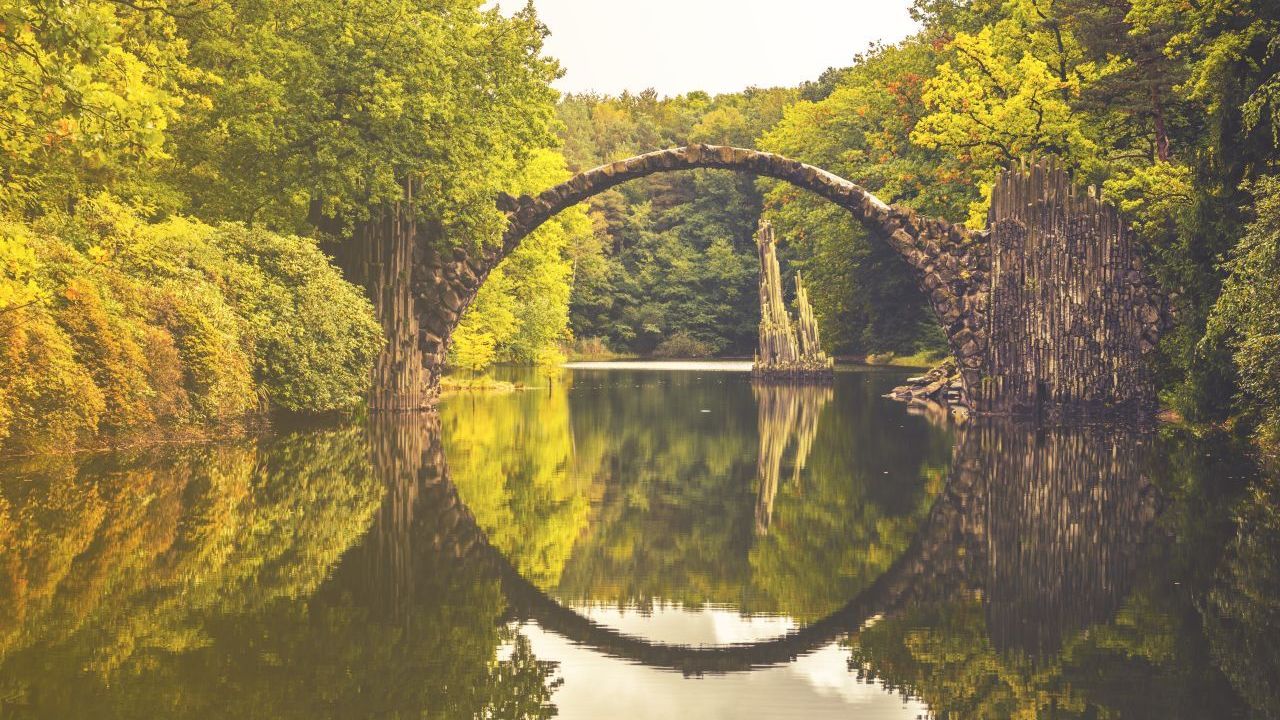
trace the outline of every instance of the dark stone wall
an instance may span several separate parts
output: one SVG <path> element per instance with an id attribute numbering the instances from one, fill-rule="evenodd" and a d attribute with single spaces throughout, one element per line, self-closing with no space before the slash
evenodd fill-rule
<path id="1" fill-rule="evenodd" d="M 1149 416 L 1155 409 L 1154 385 L 1144 356 L 1153 350 L 1168 315 L 1165 301 L 1143 269 L 1132 238 L 1114 208 L 1073 186 L 1065 173 L 1046 162 L 1009 170 L 1000 177 L 993 192 L 987 232 L 991 267 L 990 306 L 985 316 L 989 338 L 979 363 L 980 375 L 970 386 L 970 401 L 978 412 L 1064 416 L 1127 414 Z"/>
<path id="2" fill-rule="evenodd" d="M 419 249 L 430 246 L 440 234 L 431 232 L 418 221 L 409 201 L 378 207 L 369 219 L 356 225 L 349 241 L 334 246 L 335 259 L 348 280 L 363 287 L 381 325 L 386 344 L 375 360 L 368 397 L 370 408 L 379 411 L 408 411 L 430 407 L 434 402 L 438 389 L 438 366 L 436 358 L 422 354 L 419 346 L 424 312 L 432 306 L 422 301 L 407 280 L 419 265 Z"/>

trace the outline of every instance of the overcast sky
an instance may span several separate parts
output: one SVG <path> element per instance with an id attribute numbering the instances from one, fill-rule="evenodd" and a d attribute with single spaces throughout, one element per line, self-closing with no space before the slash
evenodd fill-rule
<path id="1" fill-rule="evenodd" d="M 907 12 L 911 0 L 533 0 L 540 16 L 552 33 L 545 46 L 548 54 L 559 59 L 566 72 L 556 86 L 564 92 L 594 91 L 615 94 L 625 90 L 638 91 L 651 87 L 666 96 L 700 89 L 713 93 L 738 91 L 749 86 L 789 86 L 817 78 L 827 67 L 849 65 L 852 57 L 875 41 L 896 42 L 916 30 Z M 501 0 L 504 11 L 512 11 L 523 5 L 523 0 Z"/>

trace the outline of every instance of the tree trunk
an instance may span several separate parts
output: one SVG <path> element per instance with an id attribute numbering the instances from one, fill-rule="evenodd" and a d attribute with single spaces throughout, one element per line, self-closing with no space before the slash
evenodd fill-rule
<path id="1" fill-rule="evenodd" d="M 1157 159 L 1162 162 L 1168 162 L 1170 155 L 1170 142 L 1166 125 L 1165 113 L 1156 89 L 1152 88 L 1152 97 L 1156 150 Z"/>

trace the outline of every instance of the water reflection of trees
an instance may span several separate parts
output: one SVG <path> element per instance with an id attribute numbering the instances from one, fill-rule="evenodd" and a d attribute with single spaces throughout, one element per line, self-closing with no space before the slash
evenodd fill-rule
<path id="1" fill-rule="evenodd" d="M 82 641 L 95 671 L 110 672 L 153 651 L 177 650 L 205 642 L 199 612 L 252 612 L 281 597 L 299 597 L 314 590 L 340 555 L 366 527 L 379 498 L 358 431 L 344 430 L 286 438 L 265 448 L 254 442 L 83 460 L 71 458 L 33 460 L 9 466 L 2 487 L 10 540 L 1 549 L 5 571 L 0 589 L 0 656 L 48 642 Z"/>
<path id="2" fill-rule="evenodd" d="M 1224 561 L 1216 571 L 1213 585 L 1202 611 L 1213 659 L 1226 675 L 1235 689 L 1260 717 L 1280 718 L 1280 477 L 1273 476 L 1250 487 L 1233 512 L 1236 530 L 1226 548 Z"/>
<path id="3" fill-rule="evenodd" d="M 465 395 L 449 399 L 441 415 L 444 435 L 448 440 L 450 471 L 472 513 L 489 533 L 492 544 L 503 549 L 529 579 L 545 586 L 557 583 L 573 545 L 588 525 L 590 481 L 592 474 L 581 469 L 595 460 L 575 447 L 571 430 L 568 395 L 572 386 L 560 381 L 547 389 L 501 395 Z"/>
<path id="4" fill-rule="evenodd" d="M 949 435 L 910 418 L 888 425 L 877 411 L 878 394 L 858 376 L 843 378 L 841 405 L 830 404 L 831 388 L 778 387 L 754 393 L 746 379 L 728 374 L 713 383 L 692 374 L 615 373 L 605 382 L 587 372 L 575 378 L 573 386 L 503 397 L 454 398 L 442 408 L 451 469 L 462 496 L 494 541 L 523 570 L 545 557 L 563 558 L 562 570 L 528 576 L 569 603 L 647 606 L 658 600 L 696 607 L 706 603 L 729 604 L 748 612 L 783 612 L 805 621 L 829 613 L 882 572 L 905 548 L 942 484 L 950 451 Z M 563 550 L 533 555 L 517 534 L 558 537 Z M 590 502 L 590 516 L 559 514 L 574 521 L 558 531 L 556 507 L 574 507 L 574 495 Z M 541 491 L 547 502 L 521 504 L 516 498 L 541 484 L 549 488 L 559 482 L 561 491 Z M 766 517 L 770 532 L 757 534 Z"/>
<path id="5" fill-rule="evenodd" d="M 550 714 L 556 674 L 506 622 L 511 602 L 477 544 L 474 517 L 511 525 L 491 536 L 520 569 L 569 599 L 729 601 L 814 619 L 853 596 L 909 548 L 919 585 L 878 621 L 847 636 L 853 668 L 927 701 L 937 717 L 1169 718 L 1236 717 L 1276 715 L 1280 492 L 1256 483 L 1243 495 L 1216 480 L 1247 473 L 1212 464 L 1204 447 L 1116 429 L 1036 430 L 993 422 L 973 422 L 956 440 L 918 424 L 886 431 L 884 417 L 855 403 L 826 403 L 800 478 L 777 482 L 768 534 L 756 535 L 758 451 L 768 440 L 751 432 L 763 413 L 746 388 L 673 386 L 664 392 L 680 412 L 661 414 L 661 399 L 597 398 L 568 414 L 569 392 L 614 392 L 579 386 L 510 396 L 506 410 L 477 400 L 468 417 L 390 419 L 371 426 L 290 434 L 271 440 L 82 460 L 66 459 L 11 465 L 0 480 L 0 710 L 21 717 L 534 717 Z M 457 478 L 467 509 L 451 483 L 440 440 L 471 450 L 456 461 L 472 478 Z M 754 412 L 709 418 L 701 409 L 727 406 Z M 779 479 L 793 472 L 788 448 L 779 463 Z M 648 423 L 627 419 L 653 401 Z"/>
<path id="6" fill-rule="evenodd" d="M 438 427 L 418 424 L 305 432 L 267 441 L 82 460 L 64 459 L 6 467 L 0 498 L 0 714 L 37 718 L 238 717 L 249 718 L 409 716 L 420 717 L 543 717 L 550 713 L 551 667 L 533 657 L 527 641 L 498 622 L 507 608 L 500 587 L 485 569 L 459 562 L 434 541 L 448 535 L 449 507 L 441 507 L 433 473 L 439 466 Z M 375 530 L 357 552 L 347 552 L 373 522 Z"/>
<path id="7" fill-rule="evenodd" d="M 1237 716 L 1241 711 L 1223 676 L 1214 669 L 1196 620 L 1193 577 L 1216 564 L 1216 550 L 1203 532 L 1171 534 L 1168 519 L 1157 519 L 1158 485 L 1169 491 L 1203 483 L 1213 472 L 1156 480 L 1152 471 L 1168 473 L 1171 447 L 1146 434 L 1115 428 L 1035 429 L 987 420 L 973 424 L 959 441 L 948 491 L 962 509 L 949 564 L 957 570 L 934 594 L 849 637 L 851 668 L 925 700 L 938 718 L 1188 718 Z M 1174 515 L 1212 516 L 1212 507 L 1199 504 Z M 1174 446 L 1177 454 L 1197 455 L 1203 449 Z"/>

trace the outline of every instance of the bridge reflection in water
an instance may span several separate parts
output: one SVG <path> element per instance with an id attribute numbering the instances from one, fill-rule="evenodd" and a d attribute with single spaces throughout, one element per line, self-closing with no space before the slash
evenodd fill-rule
<path id="1" fill-rule="evenodd" d="M 957 432 L 949 477 L 908 547 L 877 579 L 833 613 L 782 636 L 758 642 L 718 646 L 689 646 L 658 643 L 620 632 L 561 602 L 529 580 L 491 543 L 453 486 L 440 439 L 439 420 L 429 417 L 410 424 L 382 422 L 373 432 L 376 463 L 389 489 L 368 541 L 346 557 L 338 576 L 356 574 L 375 606 L 394 616 L 413 604 L 419 576 L 452 565 L 477 568 L 501 584 L 509 606 L 507 620 L 535 621 L 544 629 L 603 654 L 690 675 L 737 672 L 786 663 L 915 605 L 978 597 L 984 607 L 990 639 L 999 651 L 1016 650 L 1034 656 L 1053 655 L 1068 636 L 1111 617 L 1126 598 L 1158 506 L 1157 490 L 1145 473 L 1152 439 L 1137 431 L 1108 428 L 1036 428 L 993 419 L 973 421 Z M 757 529 L 766 532 L 784 450 L 794 435 L 801 464 L 826 396 L 800 391 L 788 397 L 786 387 L 758 393 L 762 426 Z"/>
<path id="2" fill-rule="evenodd" d="M 470 406 L 455 425 L 434 416 L 279 432 L 275 437 L 106 457 L 21 460 L 0 470 L 0 716 L 32 718 L 547 717 L 555 704 L 567 715 L 595 716 L 617 704 L 619 688 L 642 688 L 636 712 L 732 705 L 766 717 L 781 714 L 756 705 L 768 697 L 792 715 L 843 714 L 872 695 L 892 716 L 911 715 L 886 689 L 909 696 L 936 718 L 1077 717 L 1226 718 L 1280 713 L 1275 656 L 1279 489 L 1247 479 L 1247 459 L 1118 428 L 1037 429 L 989 420 L 938 434 L 875 403 L 879 390 L 861 377 L 838 379 L 837 395 L 758 393 L 720 377 L 688 385 L 671 378 L 662 403 L 630 376 L 622 383 L 581 382 L 573 392 L 613 392 L 605 401 L 574 406 L 581 424 L 570 426 L 565 395 L 519 393 L 506 400 L 530 412 L 485 418 Z M 759 642 L 693 646 L 654 642 L 670 606 L 645 614 L 683 584 L 699 589 L 677 599 L 688 616 L 779 629 Z M 541 453 L 538 459 L 456 451 L 460 433 L 484 431 Z M 708 465 L 693 474 L 666 459 L 643 466 L 600 450 L 600 436 L 656 458 L 673 449 Z M 922 461 L 938 438 L 953 440 L 945 470 Z M 698 557 L 692 573 L 671 554 L 633 560 L 661 544 Z M 605 484 L 573 485 L 568 462 L 581 462 Z M 619 509 L 619 502 L 662 516 L 647 527 Z M 622 587 L 615 576 L 652 572 L 659 575 Z M 669 425 L 646 424 L 648 406 L 660 408 Z M 842 683 L 839 702 L 824 703 L 833 678 Z M 582 686 L 593 685 L 609 697 L 583 699 Z M 705 574 L 715 562 L 731 568 L 723 578 Z M 646 432 L 621 438 L 639 417 Z M 663 499 L 686 485 L 695 495 Z M 626 482 L 643 469 L 646 487 Z M 672 413 L 672 398 L 691 398 Z"/>

